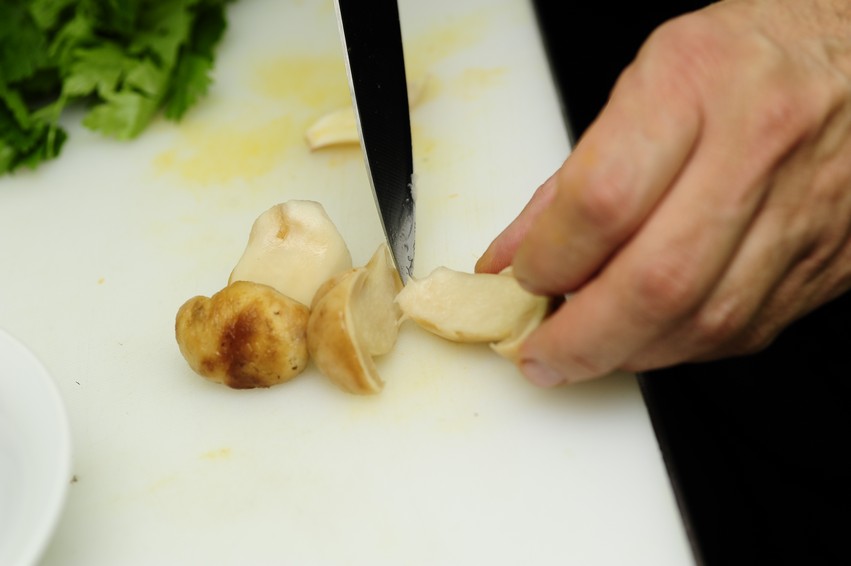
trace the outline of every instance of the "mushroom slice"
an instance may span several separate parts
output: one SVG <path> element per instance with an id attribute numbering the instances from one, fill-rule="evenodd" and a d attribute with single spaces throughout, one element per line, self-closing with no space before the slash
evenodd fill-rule
<path id="1" fill-rule="evenodd" d="M 351 255 L 343 238 L 321 204 L 310 200 L 290 200 L 267 209 L 255 221 L 250 232 L 247 245 L 240 259 L 230 274 L 229 284 L 239 280 L 256 282 L 271 286 L 280 292 L 308 306 L 318 287 L 330 277 L 352 267 Z"/>
<path id="2" fill-rule="evenodd" d="M 535 306 L 528 311 L 523 324 L 518 321 L 518 325 L 514 330 L 513 334 L 507 338 L 490 344 L 491 349 L 496 353 L 501 356 L 516 364 L 520 362 L 519 350 L 525 340 L 541 323 L 552 311 L 556 302 L 553 300 L 542 300 L 536 302 Z"/>
<path id="3" fill-rule="evenodd" d="M 549 297 L 535 295 L 523 289 L 509 271 L 496 274 L 466 273 L 439 266 L 423 279 L 411 280 L 397 296 L 396 301 L 403 314 L 403 319 L 410 319 L 429 332 L 455 342 L 489 342 L 498 354 L 513 360 L 522 341 L 543 319 L 549 311 L 551 302 Z"/>
<path id="4" fill-rule="evenodd" d="M 311 151 L 330 146 L 356 144 L 360 144 L 360 139 L 353 107 L 347 106 L 332 111 L 322 116 L 310 125 L 305 132 L 305 137 L 308 146 Z M 410 108 L 414 108 L 421 99 L 425 89 L 426 77 L 421 80 L 409 82 L 408 87 L 408 99 Z"/>
<path id="5" fill-rule="evenodd" d="M 330 112 L 317 119 L 306 131 L 305 136 L 308 146 L 311 151 L 324 147 L 338 145 L 353 145 L 359 143 L 359 136 L 353 107 L 343 107 Z"/>
<path id="6" fill-rule="evenodd" d="M 367 264 L 336 276 L 319 290 L 313 301 L 307 329 L 308 350 L 318 369 L 345 391 L 356 394 L 372 394 L 380 392 L 384 385 L 372 358 L 388 353 L 396 342 L 401 314 L 393 299 L 402 288 L 402 281 L 393 265 L 387 245 L 382 243 Z"/>
<path id="7" fill-rule="evenodd" d="M 194 371 L 207 379 L 237 389 L 268 387 L 288 381 L 303 371 L 309 360 L 306 337 L 306 331 L 309 314 L 308 307 L 266 285 L 244 281 L 236 281 L 210 297 L 198 296 L 191 298 L 179 308 L 175 323 L 176 338 L 181 353 Z"/>

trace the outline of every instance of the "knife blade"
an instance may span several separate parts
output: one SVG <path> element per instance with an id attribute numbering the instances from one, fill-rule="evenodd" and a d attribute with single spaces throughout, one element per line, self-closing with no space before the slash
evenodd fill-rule
<path id="1" fill-rule="evenodd" d="M 351 95 L 367 172 L 381 220 L 383 230 L 395 264 L 403 283 L 407 282 L 413 270 L 415 243 L 415 206 L 413 158 L 407 85 L 401 29 L 397 0 L 335 0 L 335 6 L 345 57 Z"/>

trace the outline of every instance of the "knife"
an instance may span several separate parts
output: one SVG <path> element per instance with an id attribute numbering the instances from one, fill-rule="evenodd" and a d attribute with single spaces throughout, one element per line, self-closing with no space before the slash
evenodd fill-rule
<path id="1" fill-rule="evenodd" d="M 344 51 L 351 94 L 364 160 L 387 242 L 397 270 L 403 282 L 407 283 L 413 269 L 415 238 L 415 213 L 413 163 L 408 96 L 401 28 L 397 0 L 335 0 L 335 7 Z"/>

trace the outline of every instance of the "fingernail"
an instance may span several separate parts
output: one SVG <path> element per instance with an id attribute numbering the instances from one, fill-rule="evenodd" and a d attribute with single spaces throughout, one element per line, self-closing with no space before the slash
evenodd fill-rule
<path id="1" fill-rule="evenodd" d="M 537 360 L 531 359 L 521 360 L 520 368 L 523 374 L 533 383 L 539 386 L 546 387 L 552 387 L 563 382 L 565 378 L 550 367 Z"/>
<path id="2" fill-rule="evenodd" d="M 475 272 L 487 271 L 491 263 L 493 254 L 492 250 L 493 244 L 491 244 L 480 257 L 476 263 L 474 269 Z"/>

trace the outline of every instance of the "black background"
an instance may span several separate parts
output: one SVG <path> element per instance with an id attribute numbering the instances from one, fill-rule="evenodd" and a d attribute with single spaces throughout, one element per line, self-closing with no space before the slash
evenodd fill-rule
<path id="1" fill-rule="evenodd" d="M 696 561 L 701 564 L 851 564 L 851 466 L 846 462 L 851 446 L 851 292 L 830 303 L 786 329 L 770 347 L 756 355 L 703 364 L 689 364 L 637 376 L 690 537 Z M 614 3 L 535 1 L 539 22 L 560 93 L 568 129 L 574 143 L 604 105 L 616 77 L 654 27 L 669 18 L 703 6 L 696 0 Z"/>

